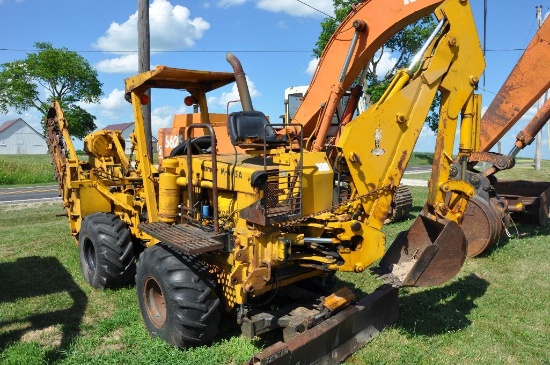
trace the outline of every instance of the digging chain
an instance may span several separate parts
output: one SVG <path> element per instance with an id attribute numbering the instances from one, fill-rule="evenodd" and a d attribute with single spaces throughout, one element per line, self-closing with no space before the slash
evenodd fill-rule
<path id="1" fill-rule="evenodd" d="M 300 223 L 304 222 L 311 218 L 315 218 L 317 216 L 325 213 L 329 213 L 339 208 L 354 202 L 373 195 L 378 194 L 384 191 L 395 191 L 396 187 L 390 183 L 363 195 L 360 195 L 352 199 L 341 202 L 328 208 L 296 219 L 289 221 L 284 222 L 282 225 L 284 227 L 288 227 Z"/>
<path id="2" fill-rule="evenodd" d="M 55 170 L 55 177 L 59 185 L 60 191 L 63 192 L 65 183 L 64 178 L 66 171 L 67 150 L 63 136 L 58 126 L 56 118 L 48 118 L 46 121 L 46 141 L 51 157 L 51 162 Z"/>

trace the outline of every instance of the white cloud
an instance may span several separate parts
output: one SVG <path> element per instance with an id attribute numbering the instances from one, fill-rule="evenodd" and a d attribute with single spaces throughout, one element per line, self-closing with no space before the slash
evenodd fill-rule
<path id="1" fill-rule="evenodd" d="M 210 24 L 201 17 L 191 18 L 189 9 L 179 5 L 173 5 L 167 0 L 154 0 L 150 6 L 149 16 L 151 39 L 151 52 L 194 47 L 196 40 L 201 39 L 205 31 L 210 28 Z M 137 24 L 138 16 L 137 12 L 129 16 L 124 23 L 113 22 L 103 36 L 99 37 L 94 45 L 98 49 L 116 54 L 124 54 L 124 51 L 133 51 L 137 49 Z M 126 55 L 117 59 L 101 61 L 98 66 L 104 68 L 99 71 L 108 72 L 128 72 L 127 65 L 131 57 Z"/>
<path id="2" fill-rule="evenodd" d="M 311 60 L 310 61 L 306 70 L 305 71 L 306 74 L 312 75 L 314 74 L 320 59 L 316 58 Z"/>
<path id="3" fill-rule="evenodd" d="M 220 7 L 227 7 L 240 5 L 244 4 L 246 0 L 221 0 L 217 1 L 216 5 Z"/>
<path id="4" fill-rule="evenodd" d="M 307 0 L 303 3 L 295 0 L 279 0 L 275 1 L 271 0 L 257 0 L 257 7 L 264 10 L 274 12 L 283 12 L 293 16 L 304 17 L 327 17 L 323 13 L 330 15 L 334 15 L 333 11 L 334 9 L 332 0 L 321 0 L 315 1 Z M 305 5 L 304 3 L 311 5 L 312 6 Z"/>
<path id="5" fill-rule="evenodd" d="M 481 115 L 482 118 L 488 108 L 488 106 L 482 106 Z"/>
<path id="6" fill-rule="evenodd" d="M 281 20 L 277 22 L 277 25 L 276 23 L 277 28 L 282 29 L 289 29 L 289 26 L 285 21 Z"/>
<path id="7" fill-rule="evenodd" d="M 208 104 L 212 107 L 214 106 L 223 107 L 223 111 L 227 106 L 227 102 L 232 101 L 239 100 L 240 98 L 238 92 L 237 86 L 234 82 L 230 92 L 223 92 L 220 97 L 212 96 L 207 99 Z M 255 87 L 254 83 L 247 77 L 247 81 L 251 97 L 252 98 L 260 96 L 261 94 Z M 230 109 L 239 106 L 240 109 L 240 103 L 230 103 Z"/>
<path id="8" fill-rule="evenodd" d="M 15 0 L 15 3 L 23 3 L 26 1 L 24 0 Z M 0 5 L 3 5 L 6 1 L 4 0 L 0 0 Z"/>
<path id="9" fill-rule="evenodd" d="M 83 103 L 81 102 L 77 104 L 97 117 L 98 128 L 105 123 L 101 123 L 101 116 L 116 120 L 126 115 L 131 109 L 130 105 L 125 101 L 124 96 L 125 92 L 115 87 L 108 96 L 101 98 L 99 103 L 95 104 Z"/>
<path id="10" fill-rule="evenodd" d="M 319 0 L 315 1 L 309 0 L 305 0 L 302 2 L 295 0 L 256 0 L 256 7 L 260 9 L 272 12 L 281 12 L 286 13 L 292 16 L 305 17 L 326 17 L 325 13 L 332 16 L 334 15 L 333 3 L 332 0 Z M 216 3 L 217 6 L 226 8 L 232 6 L 239 6 L 244 4 L 248 0 L 218 0 Z"/>
<path id="11" fill-rule="evenodd" d="M 137 73 L 138 69 L 138 54 L 130 54 L 124 56 L 103 60 L 99 62 L 95 65 L 96 69 L 100 72 L 111 73 Z"/>
<path id="12" fill-rule="evenodd" d="M 165 105 L 167 106 L 161 106 L 153 109 L 151 113 L 151 127 L 152 133 L 156 138 L 158 135 L 158 130 L 161 128 L 167 128 L 171 127 L 175 115 L 185 113 L 185 109 L 183 105 L 178 108 L 171 106 Z"/>
<path id="13" fill-rule="evenodd" d="M 376 71 L 378 78 L 383 78 L 386 74 L 389 71 L 394 67 L 397 62 L 397 58 L 392 56 L 390 52 L 384 52 L 377 66 Z M 377 53 L 375 57 L 379 57 Z"/>

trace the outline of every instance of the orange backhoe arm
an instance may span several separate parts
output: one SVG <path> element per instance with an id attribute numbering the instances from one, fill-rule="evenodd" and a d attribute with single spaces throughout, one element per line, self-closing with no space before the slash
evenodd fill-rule
<path id="1" fill-rule="evenodd" d="M 422 0 L 418 1 L 398 0 L 369 0 L 356 5 L 342 22 L 327 44 L 324 50 L 307 92 L 292 121 L 303 125 L 304 135 L 308 136 L 315 135 L 317 142 L 313 145 L 313 150 L 321 150 L 328 128 L 341 97 L 372 58 L 378 49 L 400 30 L 415 21 L 433 12 L 443 0 Z"/>
<path id="2" fill-rule="evenodd" d="M 480 151 L 488 152 L 515 124 L 544 92 L 550 87 L 550 21 L 545 21 L 537 32 L 520 59 L 497 94 L 482 118 L 480 130 Z"/>

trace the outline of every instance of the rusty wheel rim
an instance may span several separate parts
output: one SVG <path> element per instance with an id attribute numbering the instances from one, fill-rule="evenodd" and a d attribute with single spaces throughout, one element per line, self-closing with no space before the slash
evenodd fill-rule
<path id="1" fill-rule="evenodd" d="M 145 282 L 143 295 L 144 299 L 145 306 L 148 316 L 151 321 L 157 328 L 161 328 L 165 324 L 167 311 L 166 305 L 162 291 L 160 286 L 158 282 L 152 277 L 148 277 Z"/>

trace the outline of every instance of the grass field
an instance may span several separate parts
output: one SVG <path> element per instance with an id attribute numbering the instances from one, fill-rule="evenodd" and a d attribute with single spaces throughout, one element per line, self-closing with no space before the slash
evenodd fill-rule
<path id="1" fill-rule="evenodd" d="M 149 337 L 142 322 L 134 288 L 111 291 L 94 290 L 83 281 L 74 241 L 69 234 L 67 218 L 55 216 L 63 211 L 60 202 L 29 206 L 0 205 L 0 363 L 5 364 L 221 364 L 239 364 L 270 342 L 260 339 L 248 340 L 240 336 L 231 318 L 223 322 L 221 335 L 210 346 L 178 350 Z M 349 364 L 550 364 L 550 258 L 549 227 L 519 226 L 520 238 L 502 240 L 487 256 L 468 260 L 460 274 L 448 284 L 428 289 L 402 289 L 400 295 L 400 318 L 371 342 L 347 360 Z M 347 284 L 359 293 L 371 292 L 379 283 L 369 273 L 357 274 L 338 274 L 338 285 Z M 384 227 L 389 241 L 412 223 L 413 214 L 408 221 Z M 425 199 L 425 189 L 413 188 L 416 215 Z"/>
<path id="2" fill-rule="evenodd" d="M 26 184 L 49 183 L 54 183 L 55 181 L 53 167 L 50 162 L 50 154 L 45 154 L 43 155 L 0 155 L 0 185 L 19 185 Z"/>
<path id="3" fill-rule="evenodd" d="M 55 183 L 54 170 L 49 154 L 44 154 L 40 155 L 0 155 L 0 186 L 7 186 L 52 183 Z M 78 155 L 79 159 L 87 161 L 87 155 Z M 154 162 L 157 163 L 157 153 L 153 155 Z"/>
<path id="4" fill-rule="evenodd" d="M 541 161 L 541 169 L 537 171 L 532 160 L 524 159 L 519 159 L 513 168 L 508 170 L 499 171 L 495 176 L 500 180 L 516 180 L 539 181 L 550 181 L 550 161 L 546 160 Z M 424 179 L 426 180 L 430 178 L 430 173 L 405 173 L 404 177 L 414 179 Z M 411 163 L 410 166 L 422 166 Z M 484 170 L 480 169 L 478 170 L 482 171 Z"/>

